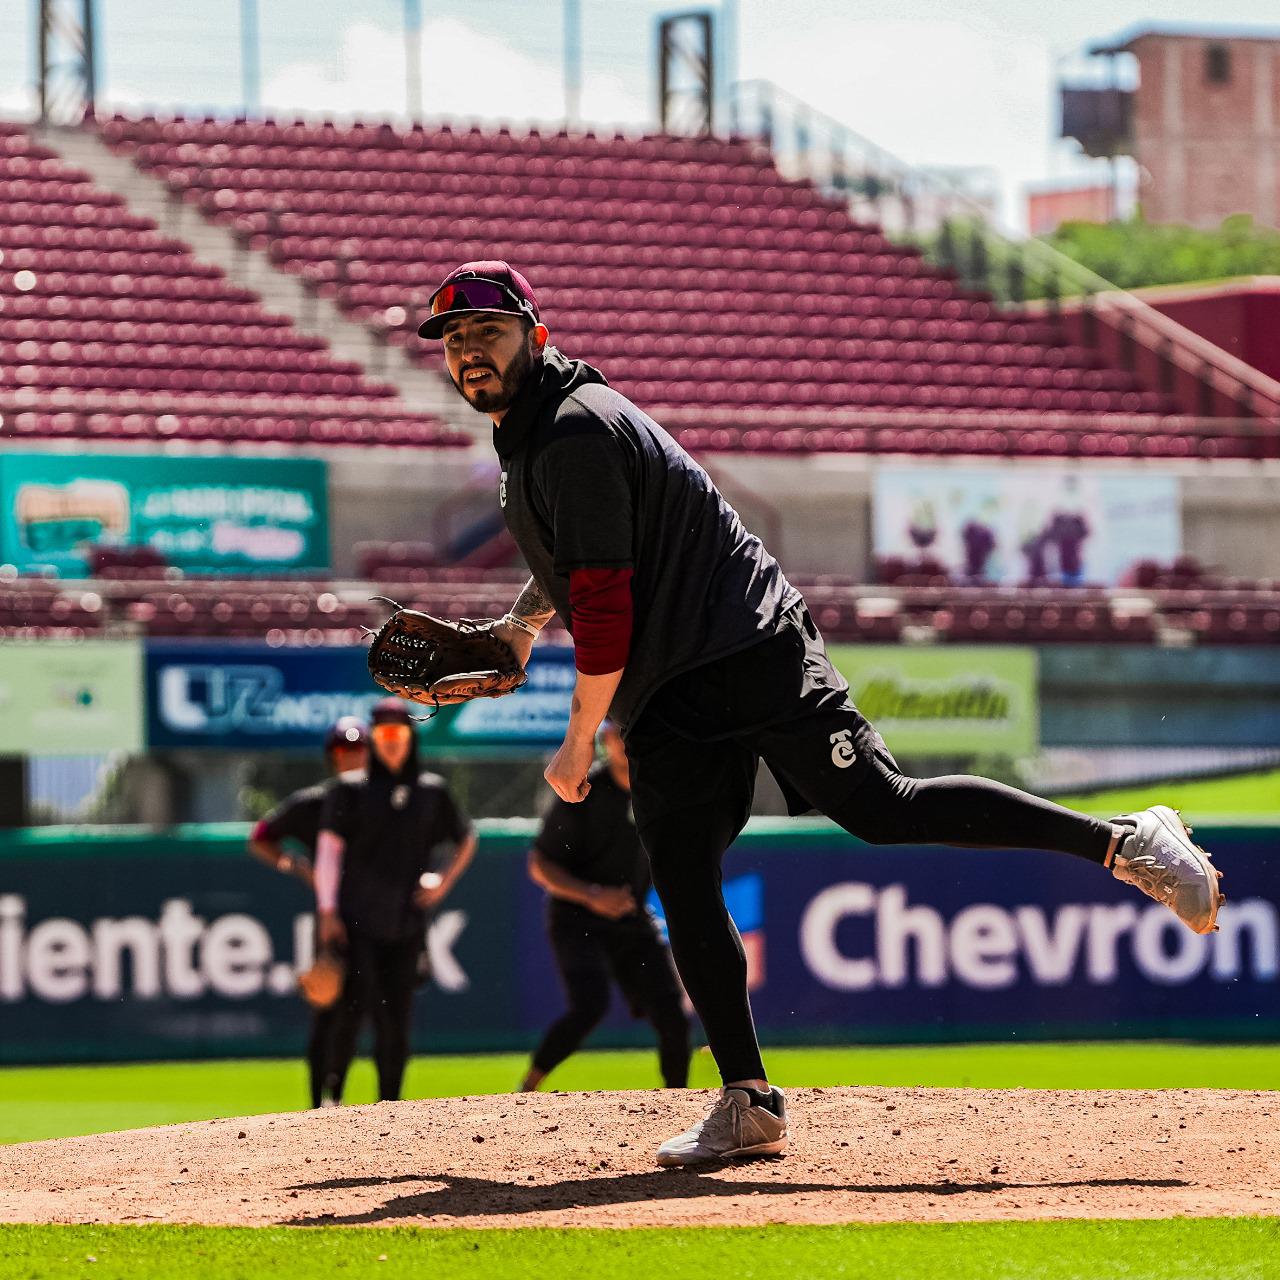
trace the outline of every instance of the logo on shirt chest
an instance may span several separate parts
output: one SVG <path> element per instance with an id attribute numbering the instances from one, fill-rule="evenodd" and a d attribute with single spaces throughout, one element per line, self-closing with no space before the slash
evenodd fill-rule
<path id="1" fill-rule="evenodd" d="M 500 506 L 504 508 L 507 504 L 507 473 L 504 469 L 500 475 L 499 496 Z"/>
<path id="2" fill-rule="evenodd" d="M 396 810 L 403 810 L 408 802 L 411 789 L 409 786 L 402 784 L 396 786 L 391 793 L 390 800 L 392 808 Z"/>

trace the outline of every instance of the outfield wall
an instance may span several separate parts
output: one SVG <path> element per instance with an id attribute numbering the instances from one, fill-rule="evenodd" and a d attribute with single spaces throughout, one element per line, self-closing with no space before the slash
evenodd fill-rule
<path id="1" fill-rule="evenodd" d="M 1207 940 L 1192 936 L 1165 911 L 1082 860 L 1036 852 L 868 847 L 821 821 L 753 823 L 727 861 L 727 895 L 749 951 L 757 1021 L 766 1044 L 1173 1036 L 1223 1040 L 1280 1038 L 1280 829 L 1272 825 L 1197 829 L 1229 877 L 1221 933 Z M 245 855 L 245 827 L 238 824 L 154 832 L 50 828 L 0 834 L 0 1062 L 96 1061 L 300 1053 L 308 1016 L 294 989 L 295 972 L 309 962 L 313 942 L 308 896 L 299 883 L 264 868 Z M 415 1046 L 419 1052 L 528 1049 L 562 1005 L 542 927 L 543 897 L 523 873 L 530 823 L 484 823 L 477 861 L 433 923 L 429 941 L 436 979 L 416 1001 Z M 615 1009 L 593 1044 L 647 1044 L 650 1033 Z"/>

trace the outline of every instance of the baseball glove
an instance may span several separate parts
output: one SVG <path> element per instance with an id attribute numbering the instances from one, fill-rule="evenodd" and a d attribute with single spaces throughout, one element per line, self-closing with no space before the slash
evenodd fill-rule
<path id="1" fill-rule="evenodd" d="M 368 668 L 374 680 L 388 691 L 406 699 L 436 707 L 468 701 L 475 698 L 504 696 L 523 686 L 527 677 L 512 648 L 494 632 L 497 621 L 461 619 L 457 623 L 399 607 L 374 635 L 368 654 Z"/>
<path id="2" fill-rule="evenodd" d="M 346 966 L 341 955 L 330 949 L 320 950 L 313 966 L 298 977 L 298 986 L 309 1005 L 316 1009 L 327 1009 L 336 1002 L 343 988 Z"/>

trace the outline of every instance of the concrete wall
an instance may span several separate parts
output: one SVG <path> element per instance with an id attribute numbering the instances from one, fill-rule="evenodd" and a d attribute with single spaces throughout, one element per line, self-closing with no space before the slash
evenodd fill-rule
<path id="1" fill-rule="evenodd" d="M 871 494 L 874 469 L 882 461 L 861 455 L 816 455 L 788 458 L 765 455 L 725 454 L 702 459 L 724 493 L 790 571 L 803 574 L 828 573 L 866 577 L 871 568 Z M 498 468 L 488 444 L 444 454 L 404 450 L 335 451 L 331 455 L 331 521 L 335 569 L 344 576 L 354 571 L 353 543 L 363 539 L 433 541 L 443 530 L 457 530 L 497 510 Z M 1184 550 L 1227 574 L 1250 577 L 1280 577 L 1280 462 L 1223 461 L 1212 463 L 1075 462 L 1064 459 L 1026 459 L 1016 462 L 942 458 L 926 465 L 1069 469 L 1074 466 L 1179 475 L 1183 493 Z"/>

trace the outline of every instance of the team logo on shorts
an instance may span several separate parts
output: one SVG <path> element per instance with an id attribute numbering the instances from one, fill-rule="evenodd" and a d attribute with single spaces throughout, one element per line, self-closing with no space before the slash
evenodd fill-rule
<path id="1" fill-rule="evenodd" d="M 500 483 L 499 492 L 500 506 L 504 508 L 507 504 L 507 473 L 505 470 L 500 473 Z"/>
<path id="2" fill-rule="evenodd" d="M 844 769 L 850 767 L 857 759 L 856 749 L 851 741 L 852 735 L 852 730 L 845 729 L 830 736 L 829 740 L 832 745 L 831 757 L 834 765 L 839 768 Z"/>

